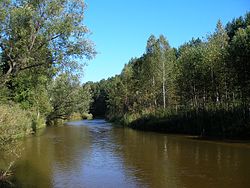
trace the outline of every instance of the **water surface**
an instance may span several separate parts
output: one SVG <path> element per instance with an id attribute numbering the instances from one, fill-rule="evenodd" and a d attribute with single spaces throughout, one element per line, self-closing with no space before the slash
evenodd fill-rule
<path id="1" fill-rule="evenodd" d="M 178 187 L 206 188 L 216 187 L 223 188 L 250 187 L 250 146 L 247 144 L 234 144 L 200 141 L 194 140 L 186 137 L 148 132 L 141 132 L 126 128 L 113 127 L 108 123 L 103 120 L 86 121 L 72 122 L 62 127 L 51 127 L 46 129 L 41 133 L 24 141 L 24 149 L 22 159 L 18 162 L 16 167 L 17 181 L 20 187 L 36 187 L 40 188 L 51 187 L 57 187 L 76 188 L 80 187 L 95 188 L 110 188 L 151 187 L 155 188 Z"/>

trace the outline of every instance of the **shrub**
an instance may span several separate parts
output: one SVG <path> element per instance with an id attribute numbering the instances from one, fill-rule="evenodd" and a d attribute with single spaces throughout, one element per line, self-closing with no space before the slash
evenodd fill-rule
<path id="1" fill-rule="evenodd" d="M 19 105 L 12 103 L 14 104 L 0 104 L 0 153 L 4 155 L 3 156 L 1 155 L 2 158 L 4 158 L 8 159 L 5 164 L 1 164 L 0 167 L 0 186 L 4 185 L 8 182 L 10 181 L 8 180 L 12 174 L 11 169 L 14 164 L 15 160 L 19 157 L 21 150 L 21 146 L 20 148 L 18 141 L 17 143 L 17 139 L 26 135 L 32 133 L 32 113 L 21 109 Z"/>
<path id="2" fill-rule="evenodd" d="M 1 104 L 0 107 L 0 133 L 1 131 L 0 138 L 0 149 L 3 149 L 6 144 L 13 141 L 18 138 L 26 135 L 31 133 L 32 131 L 32 113 L 21 109 L 18 104 Z"/>
<path id="3" fill-rule="evenodd" d="M 85 113 L 81 115 L 82 119 L 86 119 L 90 120 L 93 119 L 93 115 L 91 114 Z"/>

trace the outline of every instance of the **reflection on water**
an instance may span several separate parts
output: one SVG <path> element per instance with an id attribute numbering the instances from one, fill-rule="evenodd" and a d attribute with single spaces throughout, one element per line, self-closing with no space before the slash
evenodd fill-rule
<path id="1" fill-rule="evenodd" d="M 63 127 L 52 128 L 48 128 L 41 134 L 34 137 L 28 138 L 24 141 L 24 152 L 22 158 L 17 165 L 17 181 L 21 187 L 99 187 L 153 187 L 157 188 L 166 187 L 242 187 L 250 187 L 250 145 L 226 144 L 211 142 L 198 141 L 179 136 L 136 131 L 131 129 L 114 127 L 102 120 L 88 121 L 72 122 Z"/>

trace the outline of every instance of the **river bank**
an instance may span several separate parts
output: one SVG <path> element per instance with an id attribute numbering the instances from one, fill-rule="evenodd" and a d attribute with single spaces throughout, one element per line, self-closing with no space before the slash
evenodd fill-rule
<path id="1" fill-rule="evenodd" d="M 166 133 L 175 134 L 181 134 L 192 135 L 196 136 L 200 139 L 215 140 L 243 140 L 250 140 L 250 117 L 247 113 L 243 113 L 241 108 L 229 111 L 221 110 L 193 111 L 188 111 L 176 113 L 175 112 L 159 113 L 149 114 L 143 115 L 127 114 L 120 118 L 116 118 L 115 121 L 119 122 L 125 126 L 135 129 L 145 131 L 150 131 Z"/>

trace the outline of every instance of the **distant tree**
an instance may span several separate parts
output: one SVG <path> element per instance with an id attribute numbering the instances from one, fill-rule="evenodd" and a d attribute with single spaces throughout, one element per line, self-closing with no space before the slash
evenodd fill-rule
<path id="1" fill-rule="evenodd" d="M 241 91 L 242 101 L 244 105 L 249 105 L 250 97 L 250 45 L 250 24 L 247 28 L 238 30 L 233 38 L 231 43 L 230 44 L 229 52 L 230 54 L 230 65 L 233 70 L 235 74 L 235 79 L 236 83 L 239 87 L 240 91 Z"/>
<path id="2" fill-rule="evenodd" d="M 93 114 L 94 117 L 105 117 L 105 116 L 107 113 L 107 102 L 108 96 L 107 87 L 106 83 L 109 81 L 101 80 L 100 82 L 96 83 L 88 83 L 86 84 L 90 85 L 92 97 L 93 100 L 90 105 L 90 113 Z"/>
<path id="3" fill-rule="evenodd" d="M 246 13 L 244 17 L 241 16 L 232 20 L 232 21 L 227 23 L 226 28 L 227 33 L 230 39 L 230 41 L 231 41 L 238 30 L 239 29 L 241 28 L 244 29 L 249 25 L 250 25 L 250 12 L 249 12 L 247 13 Z"/>
<path id="4" fill-rule="evenodd" d="M 228 100 L 228 88 L 229 84 L 228 71 L 226 67 L 226 59 L 227 55 L 228 41 L 229 39 L 227 34 L 220 21 L 218 21 L 215 32 L 210 36 L 208 38 L 208 43 L 206 44 L 207 48 L 205 54 L 205 63 L 209 71 L 210 77 L 209 82 L 210 80 L 210 86 L 208 91 L 212 101 L 215 104 L 221 104 L 222 100 Z"/>
<path id="5" fill-rule="evenodd" d="M 77 112 L 81 114 L 83 116 L 84 114 L 88 114 L 90 109 L 90 106 L 93 100 L 92 97 L 91 89 L 90 85 L 86 84 L 84 84 L 84 85 L 78 88 L 77 99 L 78 102 L 76 106 Z"/>
<path id="6" fill-rule="evenodd" d="M 159 59 L 162 65 L 161 69 L 159 71 L 162 76 L 161 83 L 162 81 L 162 85 L 163 107 L 165 110 L 166 106 L 167 105 L 171 105 L 172 100 L 174 93 L 174 88 L 173 83 L 175 75 L 174 69 L 176 57 L 175 58 L 175 53 L 164 36 L 162 35 L 161 34 L 158 40 L 159 52 L 160 52 L 159 57 L 160 55 Z"/>
<path id="7" fill-rule="evenodd" d="M 177 92 L 180 98 L 180 103 L 185 106 L 185 107 L 190 108 L 198 109 L 199 105 L 199 99 L 201 94 L 204 97 L 203 91 L 204 92 L 204 88 L 206 88 L 206 83 L 207 81 L 205 76 L 203 70 L 205 70 L 202 63 L 203 62 L 204 54 L 203 56 L 204 52 L 205 49 L 203 43 L 198 43 L 200 44 L 195 44 L 190 46 L 190 44 L 183 46 L 180 54 L 178 60 L 178 69 L 176 82 L 177 88 Z"/>
<path id="8" fill-rule="evenodd" d="M 49 121 L 57 119 L 68 119 L 74 112 L 83 114 L 88 112 L 88 108 L 91 100 L 91 97 L 90 88 L 87 86 L 82 87 L 79 80 L 77 76 L 68 73 L 64 73 L 60 75 L 52 82 L 52 83 L 49 89 L 49 95 L 52 106 L 52 111 L 48 116 L 47 120 L 48 119 Z"/>

